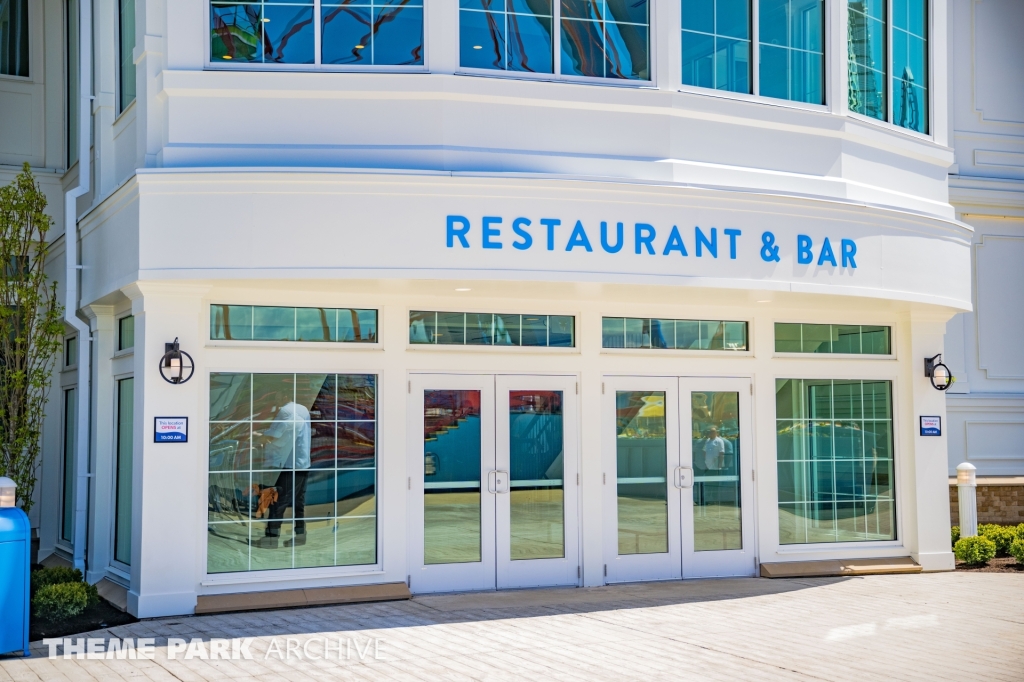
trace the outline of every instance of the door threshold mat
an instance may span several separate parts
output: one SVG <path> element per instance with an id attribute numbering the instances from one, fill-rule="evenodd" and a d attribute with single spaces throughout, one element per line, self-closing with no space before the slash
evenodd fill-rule
<path id="1" fill-rule="evenodd" d="M 196 615 L 217 613 L 287 608 L 410 599 L 411 594 L 405 582 L 367 585 L 237 593 L 198 596 L 195 611 Z"/>
<path id="2" fill-rule="evenodd" d="M 785 578 L 808 577 L 874 575 L 881 574 L 905 574 L 922 572 L 922 567 L 909 557 L 897 557 L 899 558 L 827 560 L 764 563 L 760 564 L 760 576 L 767 578 Z"/>

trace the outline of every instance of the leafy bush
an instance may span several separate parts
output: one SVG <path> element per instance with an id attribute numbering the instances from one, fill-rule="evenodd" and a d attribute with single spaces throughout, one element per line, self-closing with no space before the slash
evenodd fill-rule
<path id="1" fill-rule="evenodd" d="M 41 587 L 32 599 L 32 610 L 34 615 L 43 620 L 52 622 L 64 620 L 80 615 L 90 604 L 91 597 L 89 586 L 81 582 L 70 582 L 48 585 Z"/>
<path id="2" fill-rule="evenodd" d="M 954 546 L 960 538 L 961 531 L 959 526 L 952 526 L 951 531 L 951 541 Z"/>
<path id="3" fill-rule="evenodd" d="M 33 595 L 40 589 L 45 586 L 69 583 L 79 583 L 83 581 L 83 576 L 80 570 L 61 566 L 45 568 L 32 572 L 30 576 L 31 592 Z"/>
<path id="4" fill-rule="evenodd" d="M 984 536 L 974 536 L 970 537 L 962 538 L 954 545 L 953 549 L 956 559 L 961 561 L 969 565 L 981 565 L 986 563 L 995 556 L 996 550 L 996 543 Z"/>
<path id="5" fill-rule="evenodd" d="M 1015 532 L 1018 539 L 1024 540 L 1024 522 L 1016 526 Z"/>
<path id="6" fill-rule="evenodd" d="M 1004 556 L 1008 554 L 1010 546 L 1016 538 L 1016 530 L 1014 527 L 1002 526 L 995 524 L 980 524 L 978 530 L 979 535 L 987 538 L 995 543 L 997 553 Z"/>
<path id="7" fill-rule="evenodd" d="M 1024 538 L 1017 538 L 1011 545 L 1009 549 L 1009 554 L 1015 558 L 1017 564 L 1024 565 Z"/>

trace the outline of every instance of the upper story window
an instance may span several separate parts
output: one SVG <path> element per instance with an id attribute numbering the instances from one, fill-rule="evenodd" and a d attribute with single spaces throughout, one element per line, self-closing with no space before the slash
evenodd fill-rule
<path id="1" fill-rule="evenodd" d="M 928 133 L 928 95 L 927 0 L 849 0 L 848 12 L 849 110 L 923 133 Z"/>
<path id="2" fill-rule="evenodd" d="M 824 69 L 824 0 L 681 0 L 682 40 L 682 84 L 686 85 L 816 104 L 825 104 Z M 757 50 L 752 51 L 753 26 L 757 26 Z"/>
<path id="3" fill-rule="evenodd" d="M 136 66 L 134 60 L 134 50 L 136 42 L 135 0 L 119 0 L 119 111 L 123 112 L 136 99 Z"/>
<path id="4" fill-rule="evenodd" d="M 650 80 L 650 30 L 649 3 L 644 0 L 460 0 L 460 66 L 468 68 L 630 80 Z"/>
<path id="5" fill-rule="evenodd" d="M 892 353 L 891 342 L 891 328 L 887 326 L 869 325 L 804 324 L 799 323 L 775 323 L 775 351 L 781 353 L 813 353 L 869 355 L 888 355 Z"/>
<path id="6" fill-rule="evenodd" d="M 74 366 L 78 364 L 78 359 L 77 336 L 73 336 L 65 339 L 64 346 L 64 353 L 63 366 L 66 368 Z"/>
<path id="7" fill-rule="evenodd" d="M 575 347 L 575 318 L 570 316 L 531 314 L 469 313 L 463 312 L 410 311 L 409 322 L 409 344 L 492 346 L 555 347 Z"/>
<path id="8" fill-rule="evenodd" d="M 28 0 L 0 0 L 0 75 L 29 77 L 29 35 Z"/>
<path id="9" fill-rule="evenodd" d="M 210 339 L 215 340 L 313 342 L 377 343 L 377 309 L 347 309 L 212 304 L 210 308 Z"/>
<path id="10" fill-rule="evenodd" d="M 135 338 L 135 331 L 134 316 L 129 315 L 118 320 L 118 351 L 128 350 L 134 348 Z"/>
<path id="11" fill-rule="evenodd" d="M 269 0 L 261 2 L 211 2 L 211 63 L 221 63 L 345 66 L 423 66 L 423 0 Z M 319 34 L 320 52 L 315 48 Z"/>

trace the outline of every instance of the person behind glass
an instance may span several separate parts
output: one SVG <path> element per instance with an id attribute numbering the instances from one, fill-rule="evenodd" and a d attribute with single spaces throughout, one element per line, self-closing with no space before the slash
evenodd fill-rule
<path id="1" fill-rule="evenodd" d="M 305 545 L 305 495 L 310 464 L 311 432 L 311 419 L 309 410 L 306 405 L 312 405 L 320 387 L 311 387 L 304 393 L 301 387 L 297 390 L 297 401 L 289 402 L 278 410 L 273 421 L 267 429 L 260 434 L 264 440 L 263 452 L 266 467 L 281 470 L 274 485 L 277 492 L 277 500 L 270 505 L 265 535 L 260 542 L 260 546 L 270 548 L 277 547 L 285 511 L 291 506 L 294 513 L 294 540 L 286 541 L 285 546 Z"/>
<path id="2" fill-rule="evenodd" d="M 727 448 L 727 444 L 725 440 L 719 436 L 718 428 L 715 426 L 711 426 L 704 444 L 705 465 L 708 470 L 721 470 L 725 465 L 725 455 Z"/>

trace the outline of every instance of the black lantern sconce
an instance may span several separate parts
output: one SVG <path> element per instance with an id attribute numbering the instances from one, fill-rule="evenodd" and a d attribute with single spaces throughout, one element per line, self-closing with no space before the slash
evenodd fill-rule
<path id="1" fill-rule="evenodd" d="M 164 380 L 172 384 L 182 384 L 191 379 L 194 372 L 194 361 L 188 353 L 180 349 L 177 336 L 173 343 L 165 343 L 165 353 L 160 360 L 159 367 L 160 374 Z"/>
<path id="2" fill-rule="evenodd" d="M 933 387 L 938 390 L 945 391 L 955 382 L 955 378 L 951 373 L 948 367 L 941 362 L 942 358 L 941 354 L 937 354 L 935 357 L 925 359 L 925 376 L 929 378 Z"/>

